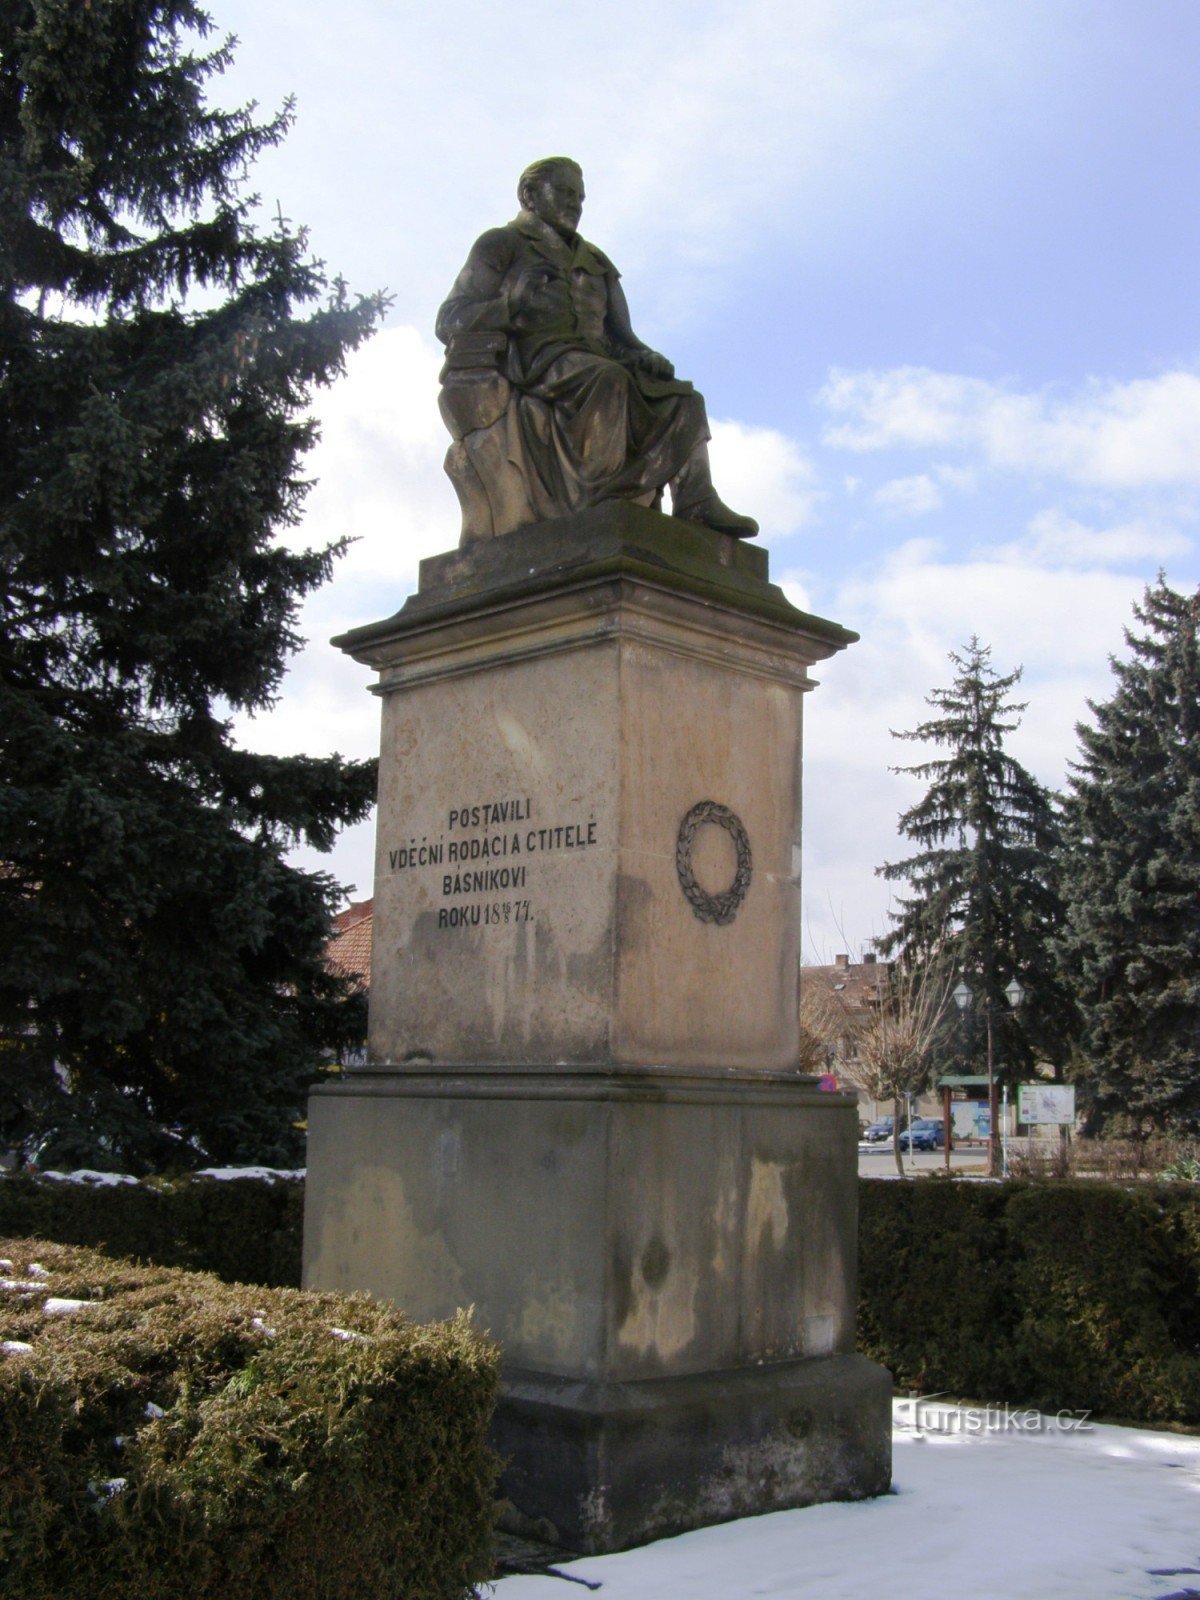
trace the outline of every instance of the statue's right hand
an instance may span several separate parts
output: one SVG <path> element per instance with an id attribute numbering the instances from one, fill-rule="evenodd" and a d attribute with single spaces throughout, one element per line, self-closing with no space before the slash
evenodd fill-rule
<path id="1" fill-rule="evenodd" d="M 652 377 L 667 380 L 673 379 L 675 374 L 674 364 L 660 353 L 647 347 L 643 347 L 633 352 L 633 364 Z"/>
<path id="2" fill-rule="evenodd" d="M 522 267 L 509 291 L 509 302 L 516 313 L 535 314 L 541 319 L 569 312 L 570 306 L 567 283 L 548 263 L 534 262 Z"/>

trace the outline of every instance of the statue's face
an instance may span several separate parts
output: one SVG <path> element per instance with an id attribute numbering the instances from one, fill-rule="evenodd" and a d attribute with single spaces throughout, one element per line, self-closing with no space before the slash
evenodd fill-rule
<path id="1" fill-rule="evenodd" d="M 528 192 L 528 206 L 539 218 L 564 236 L 572 234 L 578 229 L 585 193 L 582 176 L 571 168 L 561 167 L 554 169 L 531 186 Z"/>

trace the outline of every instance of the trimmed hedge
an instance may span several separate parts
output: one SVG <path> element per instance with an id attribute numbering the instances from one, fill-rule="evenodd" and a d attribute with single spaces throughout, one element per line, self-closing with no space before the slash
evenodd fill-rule
<path id="1" fill-rule="evenodd" d="M 1136 1420 L 1200 1424 L 1200 1186 L 1186 1183 L 1122 1186 L 1100 1181 L 1022 1181 L 993 1185 L 925 1178 L 909 1183 L 866 1180 L 860 1183 L 859 1347 L 893 1371 L 899 1388 L 1060 1409 L 1084 1408 Z M 286 1180 L 155 1179 L 103 1188 L 11 1175 L 0 1179 L 0 1232 L 97 1245 L 145 1260 L 211 1270 L 228 1281 L 298 1284 L 304 1184 Z"/>
<path id="2" fill-rule="evenodd" d="M 227 1594 L 277 1600 L 453 1600 L 490 1575 L 494 1462 L 483 1441 L 497 1390 L 497 1352 L 472 1332 L 466 1319 L 423 1328 L 367 1297 L 228 1286 L 213 1277 L 115 1261 L 93 1251 L 19 1239 L 0 1241 L 0 1591 L 27 1600 L 199 1600 Z"/>
<path id="3" fill-rule="evenodd" d="M 301 1178 L 248 1176 L 227 1180 L 191 1175 L 114 1183 L 66 1181 L 28 1174 L 0 1175 L 0 1235 L 47 1238 L 63 1243 L 97 1247 L 110 1254 L 216 1274 L 225 1281 L 280 1286 L 300 1285 L 304 1185 Z"/>
<path id="4" fill-rule="evenodd" d="M 891 1369 L 900 1388 L 1038 1406 L 1041 1410 L 1080 1409 L 1141 1421 L 1200 1423 L 1200 1190 L 1188 1184 L 1119 1186 L 1094 1182 L 1023 1182 L 980 1184 L 923 1179 L 912 1183 L 865 1181 L 860 1184 L 859 1339 L 864 1352 Z"/>

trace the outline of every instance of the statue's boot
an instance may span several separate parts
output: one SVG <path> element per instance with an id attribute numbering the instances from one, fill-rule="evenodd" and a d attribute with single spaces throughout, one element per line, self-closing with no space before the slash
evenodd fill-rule
<path id="1" fill-rule="evenodd" d="M 720 499 L 712 484 L 707 445 L 701 441 L 671 484 L 673 516 L 740 538 L 754 537 L 759 531 L 759 525 L 754 519 L 735 512 Z"/>

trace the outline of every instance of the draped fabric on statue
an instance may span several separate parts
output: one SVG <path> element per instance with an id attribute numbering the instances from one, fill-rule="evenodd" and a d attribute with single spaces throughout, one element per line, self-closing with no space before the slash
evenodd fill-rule
<path id="1" fill-rule="evenodd" d="M 518 393 L 505 415 L 507 457 L 524 477 L 531 505 L 540 518 L 560 515 L 620 497 L 652 503 L 709 435 L 703 398 L 687 381 L 650 376 L 635 364 L 643 346 L 621 328 L 623 299 L 616 270 L 604 255 L 577 235 L 566 241 L 532 213 L 522 212 L 514 222 L 484 234 L 476 243 L 438 317 L 437 334 L 446 343 L 460 335 L 493 332 L 508 336 L 500 368 Z"/>

